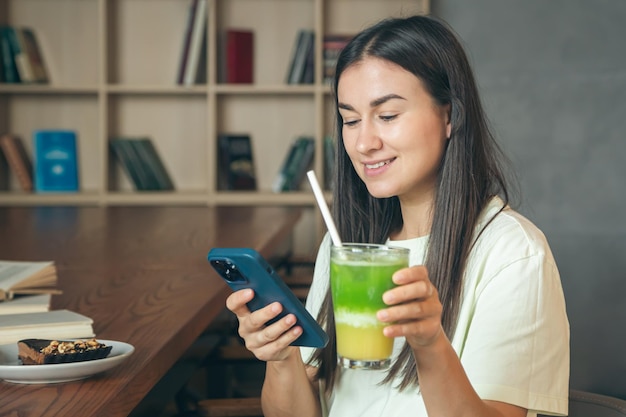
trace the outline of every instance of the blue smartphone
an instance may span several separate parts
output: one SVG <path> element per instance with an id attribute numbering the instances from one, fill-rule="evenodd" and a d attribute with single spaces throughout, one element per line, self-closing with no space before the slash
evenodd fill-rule
<path id="1" fill-rule="evenodd" d="M 266 324 L 270 324 L 290 313 L 294 314 L 297 320 L 297 325 L 302 327 L 304 333 L 290 345 L 320 348 L 326 346 L 329 337 L 305 308 L 301 301 L 297 298 L 271 266 L 256 250 L 248 248 L 212 248 L 208 254 L 208 260 L 212 266 L 234 291 L 247 288 L 254 290 L 255 296 L 247 305 L 252 312 L 277 301 L 283 305 L 283 311 L 275 318 Z"/>

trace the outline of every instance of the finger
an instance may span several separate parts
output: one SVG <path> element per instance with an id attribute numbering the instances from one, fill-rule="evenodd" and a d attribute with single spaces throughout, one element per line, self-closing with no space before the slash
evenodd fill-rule
<path id="1" fill-rule="evenodd" d="M 301 335 L 303 331 L 301 327 L 296 324 L 295 316 L 291 315 L 287 315 L 271 325 L 265 328 L 254 336 L 246 340 L 246 345 L 249 349 L 254 350 L 259 355 L 264 355 L 263 352 L 274 352 L 282 350 L 289 346 L 293 342 Z"/>
<path id="2" fill-rule="evenodd" d="M 266 323 L 271 320 L 278 316 L 283 310 L 282 306 L 279 302 L 275 302 L 268 305 L 249 314 L 247 318 L 243 324 L 245 331 L 254 332 L 258 331 L 259 329 L 264 328 Z"/>
<path id="3" fill-rule="evenodd" d="M 412 282 L 420 281 L 429 280 L 428 272 L 425 266 L 421 265 L 417 265 L 408 268 L 404 268 L 397 271 L 392 275 L 393 282 L 397 285 L 403 285 Z"/>
<path id="4" fill-rule="evenodd" d="M 414 302 L 396 305 L 389 308 L 383 309 L 377 312 L 377 316 L 378 320 L 387 323 L 417 321 L 435 317 L 439 320 L 442 310 L 441 304 L 433 301 L 434 302 Z"/>
<path id="5" fill-rule="evenodd" d="M 422 346 L 431 342 L 442 330 L 440 321 L 428 319 L 403 323 L 399 323 L 387 326 L 383 330 L 383 334 L 388 337 L 405 337 L 412 342 Z"/>
<path id="6" fill-rule="evenodd" d="M 412 300 L 424 300 L 429 298 L 436 294 L 436 291 L 433 285 L 427 280 L 419 280 L 417 281 L 398 286 L 387 291 L 383 295 L 383 300 L 387 305 L 391 305 L 408 302 Z"/>
<path id="7" fill-rule="evenodd" d="M 227 308 L 238 316 L 242 316 L 250 312 L 246 304 L 254 298 L 254 291 L 250 289 L 242 289 L 234 292 L 227 298 L 226 303 Z"/>

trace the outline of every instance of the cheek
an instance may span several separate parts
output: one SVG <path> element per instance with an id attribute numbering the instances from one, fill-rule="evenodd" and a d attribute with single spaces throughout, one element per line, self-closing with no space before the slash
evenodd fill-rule
<path id="1" fill-rule="evenodd" d="M 352 156 L 356 154 L 356 136 L 351 130 L 343 128 L 342 132 L 342 136 L 344 148 L 346 152 L 352 160 Z"/>

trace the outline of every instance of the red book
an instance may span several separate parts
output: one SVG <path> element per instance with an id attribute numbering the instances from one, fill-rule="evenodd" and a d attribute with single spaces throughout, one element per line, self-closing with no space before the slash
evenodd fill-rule
<path id="1" fill-rule="evenodd" d="M 253 83 L 254 53 L 254 32 L 246 30 L 239 30 L 229 29 L 226 33 L 226 83 Z"/>

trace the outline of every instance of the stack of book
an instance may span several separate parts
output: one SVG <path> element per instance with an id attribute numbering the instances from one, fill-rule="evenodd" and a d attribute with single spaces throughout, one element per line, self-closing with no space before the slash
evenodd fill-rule
<path id="1" fill-rule="evenodd" d="M 164 163 L 162 160 L 156 147 L 150 138 L 145 137 L 137 138 L 111 138 L 110 143 L 111 151 L 129 178 L 136 191 L 171 191 L 175 189 L 174 184 Z"/>
<path id="2" fill-rule="evenodd" d="M 79 338 L 94 337 L 93 322 L 89 317 L 68 310 L 50 310 L 51 295 L 61 292 L 56 288 L 57 278 L 57 271 L 54 262 L 0 261 L 0 344 L 15 343 L 19 340 L 29 338 L 54 339 Z"/>
<path id="3" fill-rule="evenodd" d="M 39 44 L 37 37 L 33 29 L 28 27 L 5 26 L 0 26 L 0 82 L 9 83 L 49 83 L 49 78 L 48 73 Z"/>

